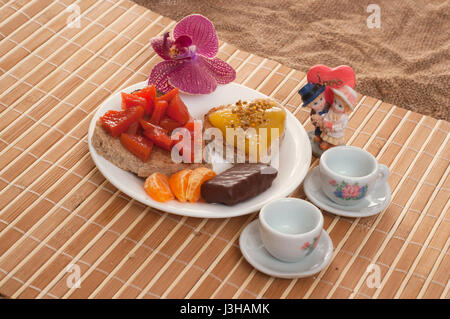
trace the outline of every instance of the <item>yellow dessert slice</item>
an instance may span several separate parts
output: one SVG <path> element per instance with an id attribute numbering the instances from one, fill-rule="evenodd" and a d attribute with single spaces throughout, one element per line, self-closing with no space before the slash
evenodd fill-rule
<path id="1" fill-rule="evenodd" d="M 270 149 L 272 141 L 274 141 L 284 134 L 286 114 L 285 109 L 273 101 L 268 99 L 259 99 L 251 102 L 243 102 L 239 101 L 234 105 L 223 107 L 209 114 L 208 119 L 212 126 L 220 129 L 227 143 L 235 147 L 239 150 L 244 148 L 247 155 L 252 152 L 257 152 L 258 156 Z M 245 145 L 238 142 L 239 137 L 245 134 Z M 242 128 L 233 135 L 230 129 L 238 129 Z"/>

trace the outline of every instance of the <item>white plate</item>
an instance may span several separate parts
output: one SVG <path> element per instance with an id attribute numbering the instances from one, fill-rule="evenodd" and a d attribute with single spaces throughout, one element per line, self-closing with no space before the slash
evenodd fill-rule
<path id="1" fill-rule="evenodd" d="M 389 205 L 391 198 L 391 191 L 388 182 L 374 189 L 360 202 L 362 203 L 352 206 L 343 206 L 336 203 L 329 199 L 322 190 L 320 184 L 320 174 L 319 167 L 314 167 L 305 179 L 304 186 L 304 191 L 309 200 L 318 207 L 333 214 L 346 217 L 356 217 L 354 218 L 374 216 L 384 210 Z"/>
<path id="2" fill-rule="evenodd" d="M 256 269 L 270 276 L 281 278 L 302 278 L 311 276 L 325 268 L 329 263 L 333 254 L 333 244 L 327 232 L 323 229 L 317 246 L 310 255 L 297 262 L 284 262 L 272 256 L 265 248 L 261 239 L 259 229 L 259 220 L 254 220 L 241 232 L 239 243 L 241 252 L 247 261 Z"/>
<path id="3" fill-rule="evenodd" d="M 233 206 L 203 203 L 183 203 L 173 200 L 163 203 L 154 200 L 143 190 L 144 180 L 129 172 L 122 170 L 105 159 L 96 152 L 92 145 L 91 140 L 97 120 L 107 111 L 112 109 L 121 110 L 121 94 L 117 92 L 109 98 L 99 107 L 90 124 L 89 131 L 89 147 L 92 158 L 100 171 L 110 183 L 132 198 L 144 204 L 163 211 L 180 215 L 203 218 L 227 218 L 251 213 L 259 210 L 263 205 L 272 200 L 286 196 L 293 192 L 303 180 L 309 168 L 311 161 L 311 148 L 308 136 L 300 122 L 287 110 L 285 137 L 280 147 L 279 174 L 269 189 L 253 198 Z M 182 99 L 188 108 L 190 113 L 194 118 L 201 119 L 211 107 L 234 103 L 239 100 L 249 100 L 257 98 L 268 98 L 265 95 L 242 85 L 232 83 L 227 85 L 219 86 L 216 91 L 208 95 L 197 96 L 181 94 Z M 146 81 L 131 86 L 121 91 L 129 93 L 146 86 Z"/>

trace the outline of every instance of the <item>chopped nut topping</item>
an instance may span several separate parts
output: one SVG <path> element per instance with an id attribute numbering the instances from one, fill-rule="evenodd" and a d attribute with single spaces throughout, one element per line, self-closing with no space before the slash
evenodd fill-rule
<path id="1" fill-rule="evenodd" d="M 242 102 L 240 99 L 231 109 L 231 112 L 238 115 L 240 119 L 240 126 L 244 129 L 251 127 L 255 127 L 264 123 L 268 121 L 265 117 L 266 110 L 276 106 L 276 104 L 274 101 L 266 99 L 259 99 L 249 103 L 246 101 Z M 233 123 L 230 127 L 234 127 Z"/>

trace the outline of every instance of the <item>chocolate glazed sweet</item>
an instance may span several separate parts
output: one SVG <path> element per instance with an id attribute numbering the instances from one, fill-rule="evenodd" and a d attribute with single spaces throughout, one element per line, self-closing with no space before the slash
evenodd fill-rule
<path id="1" fill-rule="evenodd" d="M 270 187 L 273 181 L 276 177 L 278 173 L 276 169 L 268 165 L 267 164 L 238 164 L 202 184 L 201 189 L 201 196 L 209 203 L 221 203 L 227 205 L 234 205 L 253 197 L 261 193 Z"/>

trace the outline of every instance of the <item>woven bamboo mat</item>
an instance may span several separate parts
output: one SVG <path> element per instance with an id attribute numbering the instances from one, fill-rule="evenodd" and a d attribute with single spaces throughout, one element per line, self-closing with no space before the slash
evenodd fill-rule
<path id="1" fill-rule="evenodd" d="M 192 297 L 211 298 L 449 298 L 450 239 L 449 194 L 450 123 L 417 114 L 366 96 L 362 97 L 352 115 L 347 132 L 347 143 L 367 149 L 391 170 L 392 202 L 386 210 L 373 217 L 358 219 L 341 218 L 324 212 L 325 226 L 333 241 L 335 250 L 331 264 L 316 276 L 297 280 L 284 280 L 269 277 L 255 270 L 243 259 L 238 246 L 239 233 L 257 214 L 227 219 L 213 220 L 188 218 L 159 212 L 135 202 L 108 183 L 97 169 L 90 157 L 87 144 L 88 125 L 97 107 L 110 95 L 132 84 L 146 79 L 151 69 L 159 60 L 149 45 L 149 39 L 172 28 L 175 22 L 128 1 L 57 0 L 0 0 L 0 267 L 0 294 L 16 298 L 129 298 Z M 308 129 L 312 129 L 307 110 L 303 109 L 297 91 L 305 82 L 305 74 L 221 42 L 219 57 L 229 62 L 238 71 L 237 82 L 260 91 L 282 102 Z M 74 11 L 67 8 L 73 3 L 80 7 L 80 28 L 69 28 L 67 24 Z M 376 287 L 369 285 L 373 272 L 367 271 L 373 263 L 380 271 L 380 284 Z M 77 270 L 82 278 L 79 288 L 68 286 Z M 301 185 L 292 196 L 305 198 Z"/>

